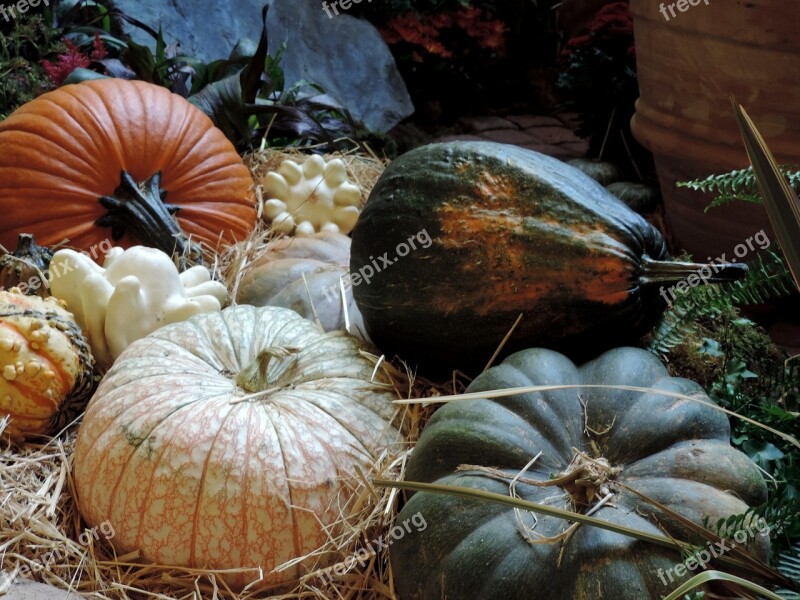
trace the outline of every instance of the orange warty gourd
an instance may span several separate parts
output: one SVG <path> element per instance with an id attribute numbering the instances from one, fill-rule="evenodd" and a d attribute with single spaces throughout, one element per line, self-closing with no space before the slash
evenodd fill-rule
<path id="1" fill-rule="evenodd" d="M 0 418 L 10 417 L 4 433 L 16 439 L 38 434 L 53 434 L 68 424 L 81 412 L 93 389 L 93 359 L 87 343 L 73 317 L 53 298 L 44 299 L 34 296 L 25 296 L 13 287 L 11 291 L 0 291 Z"/>
<path id="2" fill-rule="evenodd" d="M 207 116 L 183 98 L 153 84 L 113 78 L 68 85 L 41 96 L 17 109 L 0 126 L 0 244 L 12 249 L 20 232 L 32 233 L 42 246 L 54 245 L 68 238 L 71 246 L 86 250 L 111 237 L 122 247 L 142 244 L 157 247 L 165 252 L 195 255 L 201 250 L 193 242 L 203 242 L 213 249 L 245 237 L 255 224 L 256 215 L 250 174 L 232 144 Z M 181 231 L 191 238 L 191 245 Z"/>

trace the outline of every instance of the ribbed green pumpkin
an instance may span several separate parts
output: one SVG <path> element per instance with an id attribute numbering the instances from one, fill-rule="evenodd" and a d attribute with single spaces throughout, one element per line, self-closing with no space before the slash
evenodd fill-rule
<path id="1" fill-rule="evenodd" d="M 652 327 L 665 306 L 658 290 L 691 275 L 702 265 L 670 262 L 661 233 L 588 176 L 556 159 L 514 146 L 484 142 L 453 142 L 419 147 L 392 162 L 379 179 L 352 234 L 351 275 L 380 268 L 367 284 L 354 285 L 354 296 L 370 336 L 381 350 L 434 371 L 482 369 L 520 314 L 524 315 L 510 342 L 508 350 L 534 346 L 554 347 L 585 358 L 636 339 Z M 433 239 L 428 248 L 410 249 L 408 239 L 424 230 Z M 714 279 L 730 279 L 742 274 L 744 267 L 721 269 Z"/>
<path id="2" fill-rule="evenodd" d="M 605 459 L 613 470 L 593 501 L 578 509 L 585 514 L 607 490 L 613 498 L 591 516 L 645 532 L 692 541 L 674 519 L 614 484 L 623 483 L 696 523 L 741 514 L 766 498 L 766 487 L 754 462 L 729 445 L 730 430 L 726 414 L 697 403 L 657 394 L 592 388 L 522 394 L 503 398 L 451 402 L 437 411 L 427 425 L 408 463 L 405 480 L 469 487 L 509 495 L 509 484 L 537 454 L 542 453 L 515 488 L 519 498 L 568 510 L 582 488 L 574 483 L 539 487 L 523 482 L 527 479 L 545 483 L 569 470 L 577 449 L 596 460 Z M 581 525 L 568 542 L 531 544 L 525 537 L 556 536 L 570 525 L 554 517 L 538 515 L 538 524 L 530 513 L 521 512 L 521 523 L 513 508 L 454 496 L 417 492 L 396 517 L 399 523 L 420 512 L 428 527 L 394 540 L 389 553 L 400 599 L 547 600 L 638 600 L 661 597 L 676 587 L 679 576 L 671 583 L 666 572 L 682 560 L 679 553 L 599 528 Z M 576 384 L 620 384 L 653 388 L 689 395 L 710 402 L 700 386 L 689 380 L 670 377 L 658 358 L 641 349 L 620 347 L 578 368 L 560 353 L 542 349 L 522 350 L 478 377 L 467 390 L 473 392 L 539 385 Z M 768 553 L 768 538 L 749 534 L 749 549 L 763 561 Z M 498 470 L 499 478 L 478 470 L 475 465 Z M 474 465 L 461 471 L 459 465 Z"/>

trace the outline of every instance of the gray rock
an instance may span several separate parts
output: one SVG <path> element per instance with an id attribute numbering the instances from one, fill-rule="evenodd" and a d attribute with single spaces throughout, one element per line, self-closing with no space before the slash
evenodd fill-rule
<path id="1" fill-rule="evenodd" d="M 567 162 L 572 166 L 580 170 L 587 175 L 605 186 L 618 181 L 621 178 L 620 171 L 617 166 L 611 163 L 597 159 L 578 158 Z"/>
<path id="2" fill-rule="evenodd" d="M 647 215 L 655 211 L 661 199 L 660 191 L 658 188 L 639 183 L 627 182 L 615 182 L 606 186 L 606 189 L 621 200 L 633 210 L 643 215 Z"/>
<path id="3" fill-rule="evenodd" d="M 376 131 L 387 131 L 415 111 L 403 80 L 398 71 L 393 57 L 376 28 L 366 21 L 349 16 L 340 10 L 338 15 L 329 18 L 323 9 L 321 0 L 273 0 L 268 16 L 269 53 L 273 55 L 285 40 L 287 45 L 283 63 L 287 84 L 302 80 L 317 83 L 369 129 Z"/>
<path id="4" fill-rule="evenodd" d="M 49 585 L 38 583 L 22 578 L 16 578 L 5 594 L 0 595 L 3 600 L 81 600 L 78 594 L 69 592 Z"/>
<path id="5" fill-rule="evenodd" d="M 232 0 L 224 1 L 202 0 L 114 0 L 114 5 L 125 13 L 148 25 L 157 31 L 160 24 L 167 44 L 180 41 L 182 54 L 196 57 L 206 62 L 228 57 L 240 38 L 245 37 L 258 40 L 261 32 L 261 10 L 265 4 L 269 4 L 273 0 Z M 132 36 L 135 42 L 154 48 L 155 44 L 152 36 L 126 22 L 122 22 L 123 32 Z"/>
<path id="6" fill-rule="evenodd" d="M 181 42 L 181 52 L 208 62 L 229 56 L 240 38 L 259 39 L 261 31 L 261 11 L 265 3 L 271 5 L 268 17 L 269 53 L 273 56 L 285 40 L 287 45 L 282 65 L 287 87 L 302 80 L 319 84 L 322 88 L 368 128 L 375 131 L 387 131 L 415 110 L 390 51 L 377 30 L 369 22 L 349 16 L 341 10 L 330 18 L 323 8 L 321 0 L 229 0 L 224 2 L 204 0 L 116 0 L 115 4 L 119 9 L 156 29 L 161 25 L 166 43 Z M 123 24 L 124 31 L 132 36 L 134 41 L 154 47 L 154 41 L 149 35 L 130 25 Z"/>

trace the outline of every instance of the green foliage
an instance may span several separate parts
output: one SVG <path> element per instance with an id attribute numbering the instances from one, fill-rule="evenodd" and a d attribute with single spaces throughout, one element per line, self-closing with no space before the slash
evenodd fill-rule
<path id="1" fill-rule="evenodd" d="M 744 168 L 719 175 L 712 175 L 706 178 L 685 182 L 678 182 L 676 187 L 683 187 L 706 193 L 716 192 L 717 196 L 705 210 L 723 205 L 736 200 L 762 204 L 763 200 L 760 194 L 752 167 Z M 796 192 L 800 193 L 800 172 L 795 167 L 781 166 L 781 171 L 787 178 L 790 185 Z"/>
<path id="2" fill-rule="evenodd" d="M 800 543 L 796 543 L 793 547 L 782 554 L 777 561 L 777 569 L 784 575 L 800 586 Z M 800 594 L 794 592 L 784 591 L 779 591 L 778 594 L 787 600 L 800 600 Z"/>
<path id="3" fill-rule="evenodd" d="M 749 264 L 750 270 L 744 280 L 713 286 L 694 287 L 679 295 L 663 316 L 649 340 L 651 351 L 670 354 L 673 367 L 698 380 L 707 390 L 710 397 L 723 407 L 768 427 L 796 436 L 800 435 L 800 357 L 786 358 L 754 323 L 739 316 L 737 307 L 762 304 L 773 299 L 789 296 L 796 289 L 791 272 L 779 250 L 774 249 L 760 253 Z M 794 554 L 800 545 L 800 459 L 795 447 L 785 440 L 742 419 L 732 419 L 731 443 L 750 457 L 764 473 L 770 489 L 769 499 L 764 504 L 711 525 L 721 535 L 730 534 L 761 518 L 769 527 L 774 562 L 777 566 L 788 564 L 797 569 L 800 563 Z M 709 208 L 736 200 L 763 203 L 752 167 L 677 185 L 704 192 L 717 193 Z M 781 167 L 795 191 L 800 187 L 800 172 Z M 797 598 L 796 594 L 786 591 L 783 598 Z"/>
<path id="4" fill-rule="evenodd" d="M 700 288 L 686 295 L 700 296 L 702 302 L 684 307 L 688 317 L 670 348 L 670 363 L 673 373 L 697 380 L 704 386 L 711 398 L 721 406 L 768 427 L 797 436 L 800 432 L 800 357 L 787 358 L 758 326 L 748 319 L 741 318 L 732 303 L 735 298 L 765 297 L 757 284 L 745 280 L 740 290 Z M 731 443 L 751 458 L 763 472 L 769 488 L 769 498 L 763 505 L 753 507 L 745 514 L 733 516 L 705 525 L 721 535 L 730 535 L 754 522 L 769 526 L 773 557 L 781 556 L 800 541 L 800 458 L 796 448 L 786 440 L 743 419 L 733 418 L 731 422 Z M 767 260 L 760 262 L 760 270 L 767 269 Z M 772 255 L 773 266 L 781 257 Z"/>
<path id="5" fill-rule="evenodd" d="M 713 319 L 727 313 L 737 306 L 762 304 L 772 299 L 789 296 L 794 287 L 792 276 L 783 258 L 775 252 L 767 251 L 756 256 L 755 260 L 749 263 L 750 268 L 744 280 L 717 285 L 703 285 L 689 288 L 683 293 L 678 293 L 675 301 L 664 314 L 651 335 L 648 346 L 652 351 L 667 352 L 688 339 L 699 331 L 701 322 L 705 319 Z"/>
<path id="6" fill-rule="evenodd" d="M 48 24 L 47 19 L 41 15 L 31 15 L 24 18 L 15 19 L 8 34 L 0 36 L 0 102 L 0 121 L 18 107 L 50 89 L 51 85 L 47 76 L 41 65 L 41 60 L 54 58 L 58 53 L 64 51 L 60 33 Z"/>
<path id="7" fill-rule="evenodd" d="M 324 95 L 318 86 L 302 83 L 286 88 L 281 62 L 283 47 L 273 56 L 267 55 L 267 37 L 265 24 L 257 49 L 248 53 L 237 47 L 230 58 L 217 60 L 207 64 L 193 57 L 179 54 L 178 45 L 166 45 L 162 30 L 156 31 L 115 9 L 107 9 L 90 1 L 92 7 L 102 10 L 92 18 L 104 22 L 109 16 L 122 17 L 151 34 L 155 40 L 154 49 L 129 38 L 123 41 L 104 31 L 87 25 L 70 28 L 70 37 L 81 47 L 92 43 L 96 33 L 118 57 L 91 66 L 112 76 L 137 79 L 162 86 L 187 99 L 205 113 L 239 150 L 251 150 L 260 144 L 282 146 L 326 143 L 332 148 L 337 138 L 353 137 L 354 126 L 348 114 Z M 106 76 L 90 69 L 75 69 L 64 83 L 73 83 Z M 70 9 L 86 8 L 86 0 Z M 266 17 L 266 7 L 261 16 Z"/>
<path id="8" fill-rule="evenodd" d="M 565 106 L 581 114 L 581 125 L 578 134 L 590 138 L 590 155 L 609 155 L 613 158 L 628 156 L 627 146 L 634 145 L 629 125 L 639 93 L 633 35 L 633 22 L 627 2 L 616 2 L 607 5 L 600 10 L 592 24 L 590 33 L 573 38 L 567 42 L 561 57 L 561 67 L 557 85 L 565 94 Z"/>
<path id="9" fill-rule="evenodd" d="M 794 280 L 785 260 L 779 252 L 768 251 L 756 256 L 756 260 L 749 262 L 750 270 L 744 280 L 717 286 L 702 286 L 690 288 L 683 294 L 679 294 L 676 300 L 664 314 L 650 338 L 648 347 L 653 351 L 666 353 L 696 334 L 703 319 L 714 319 L 738 306 L 763 304 L 769 300 L 788 296 L 796 290 Z M 676 186 L 718 195 L 706 209 L 736 200 L 740 200 L 763 204 L 752 167 L 687 182 L 678 182 Z M 784 165 L 781 169 L 796 192 L 800 190 L 800 172 Z"/>
<path id="10" fill-rule="evenodd" d="M 263 23 L 261 38 L 254 55 L 245 60 L 243 68 L 218 80 L 209 82 L 198 91 L 189 96 L 189 101 L 208 115 L 211 119 L 240 150 L 251 149 L 260 141 L 265 145 L 269 142 L 284 146 L 323 142 L 332 147 L 337 136 L 342 137 L 352 134 L 354 127 L 349 115 L 329 98 L 325 97 L 318 86 L 303 83 L 284 89 L 284 78 L 280 63 L 284 47 L 272 58 L 267 53 L 266 6 L 262 14 Z M 301 95 L 305 87 L 312 89 L 317 95 Z"/>

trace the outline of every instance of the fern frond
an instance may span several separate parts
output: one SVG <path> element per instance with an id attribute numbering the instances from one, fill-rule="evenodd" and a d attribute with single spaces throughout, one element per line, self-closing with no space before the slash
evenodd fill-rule
<path id="1" fill-rule="evenodd" d="M 786 263 L 782 256 L 772 251 L 758 254 L 755 261 L 747 264 L 750 268 L 745 279 L 720 286 L 714 289 L 719 293 L 729 293 L 734 304 L 738 305 L 753 304 L 762 304 L 772 299 L 788 296 L 794 288 L 794 281 Z"/>
<path id="2" fill-rule="evenodd" d="M 790 551 L 782 553 L 778 559 L 777 564 L 777 570 L 782 574 L 800 586 L 800 543 L 794 545 Z M 786 600 L 800 600 L 800 594 L 786 590 L 781 590 L 776 593 Z"/>
<path id="3" fill-rule="evenodd" d="M 779 558 L 777 567 L 780 572 L 787 577 L 800 585 L 800 543 L 796 543 L 790 551 L 782 553 Z"/>
<path id="4" fill-rule="evenodd" d="M 717 317 L 735 307 L 750 304 L 762 304 L 772 299 L 789 295 L 794 288 L 793 278 L 783 258 L 775 252 L 768 251 L 762 254 L 758 254 L 755 261 L 749 263 L 750 269 L 745 279 L 735 282 L 718 285 L 704 285 L 688 289 L 685 294 L 678 295 L 674 304 L 665 312 L 651 336 L 648 346 L 651 352 L 666 353 L 692 336 L 699 328 L 698 320 Z"/>
<path id="5" fill-rule="evenodd" d="M 683 187 L 706 193 L 717 192 L 717 197 L 706 207 L 705 211 L 728 203 L 737 200 L 761 204 L 763 202 L 752 167 L 732 171 L 724 174 L 714 175 L 701 179 L 685 182 L 677 182 L 676 187 Z M 780 167 L 782 173 L 787 177 L 789 184 L 796 192 L 800 194 L 800 170 L 795 166 L 784 166 Z"/>
<path id="6" fill-rule="evenodd" d="M 709 176 L 705 178 L 686 182 L 678 182 L 676 187 L 685 187 L 695 190 L 708 193 L 714 192 L 732 195 L 738 194 L 755 195 L 759 194 L 757 183 L 752 166 L 739 170 L 735 170 L 722 174 Z M 784 165 L 779 167 L 781 171 L 787 178 L 791 187 L 797 190 L 800 185 L 800 171 L 797 166 L 788 166 Z"/>
<path id="7" fill-rule="evenodd" d="M 731 299 L 707 293 L 707 287 L 703 286 L 691 290 L 685 295 L 678 299 L 662 316 L 651 336 L 648 345 L 649 350 L 656 353 L 667 353 L 673 348 L 679 345 L 699 331 L 701 318 L 716 317 L 733 307 Z"/>

